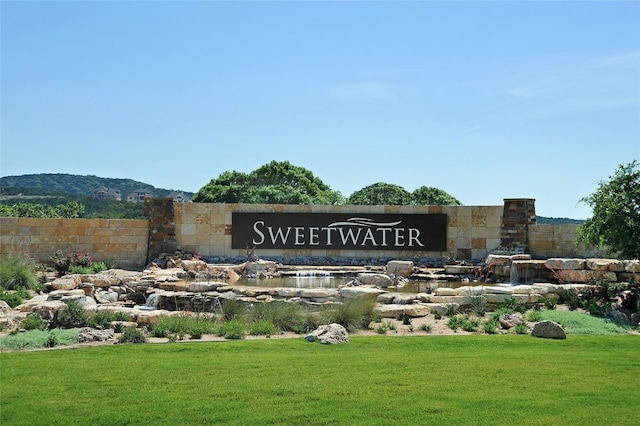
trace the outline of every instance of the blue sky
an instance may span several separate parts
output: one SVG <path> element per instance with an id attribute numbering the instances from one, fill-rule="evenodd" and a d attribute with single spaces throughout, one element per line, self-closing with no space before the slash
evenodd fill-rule
<path id="1" fill-rule="evenodd" d="M 305 167 L 344 196 L 376 182 L 394 183 L 412 191 L 423 184 L 443 189 L 467 205 L 501 205 L 503 198 L 535 198 L 538 215 L 586 219 L 592 214 L 588 206 L 578 202 L 614 173 L 617 166 L 640 158 L 640 2 L 77 2 L 1 2 L 1 176 L 35 173 L 66 173 L 135 179 L 163 188 L 196 191 L 225 170 L 249 172 L 274 159 Z"/>

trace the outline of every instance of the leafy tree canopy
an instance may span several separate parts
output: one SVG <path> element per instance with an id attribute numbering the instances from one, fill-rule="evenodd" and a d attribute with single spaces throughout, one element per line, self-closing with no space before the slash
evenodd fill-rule
<path id="1" fill-rule="evenodd" d="M 443 190 L 433 187 L 421 186 L 412 193 L 412 204 L 419 205 L 461 205 L 461 203 L 455 198 Z"/>
<path id="2" fill-rule="evenodd" d="M 402 187 L 394 184 L 379 182 L 361 189 L 361 190 L 354 192 L 347 200 L 347 204 L 362 205 L 407 205 L 411 203 L 411 194 Z"/>
<path id="3" fill-rule="evenodd" d="M 293 165 L 287 161 L 281 162 L 273 161 L 247 174 L 235 171 L 225 171 L 217 179 L 213 179 L 196 193 L 192 201 L 196 202 L 260 203 L 271 204 L 335 204 L 344 200 L 340 193 L 333 190 L 307 169 Z"/>
<path id="4" fill-rule="evenodd" d="M 607 181 L 601 181 L 596 191 L 592 194 L 580 200 L 591 207 L 593 211 L 593 217 L 589 218 L 579 229 L 578 240 L 599 247 L 606 247 L 610 253 L 617 253 L 622 257 L 628 259 L 640 259 L 640 171 L 638 161 L 635 160 L 626 165 L 619 165 L 613 176 Z"/>
<path id="5" fill-rule="evenodd" d="M 22 217 L 45 218 L 77 218 L 86 210 L 83 204 L 73 201 L 67 203 L 54 206 L 48 206 L 41 204 L 20 203 L 12 205 L 0 204 L 0 217 Z"/>

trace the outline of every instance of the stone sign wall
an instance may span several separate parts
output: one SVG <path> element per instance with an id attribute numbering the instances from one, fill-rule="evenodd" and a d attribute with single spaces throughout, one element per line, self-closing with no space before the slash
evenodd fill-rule
<path id="1" fill-rule="evenodd" d="M 149 220 L 99 219 L 63 219 L 41 218 L 13 218 L 1 217 L 0 222 L 0 253 L 19 252 L 30 253 L 37 261 L 44 262 L 55 252 L 59 250 L 66 254 L 77 252 L 84 252 L 92 254 L 99 261 L 104 261 L 109 265 L 122 268 L 140 268 L 146 264 L 149 233 Z"/>

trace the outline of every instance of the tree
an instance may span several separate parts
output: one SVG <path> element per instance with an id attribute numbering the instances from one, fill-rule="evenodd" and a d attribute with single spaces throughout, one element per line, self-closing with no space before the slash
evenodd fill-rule
<path id="1" fill-rule="evenodd" d="M 461 205 L 461 203 L 455 198 L 443 190 L 433 187 L 421 186 L 412 193 L 412 203 L 416 205 Z"/>
<path id="2" fill-rule="evenodd" d="M 411 194 L 402 187 L 394 184 L 379 182 L 361 189 L 351 194 L 347 201 L 348 204 L 361 205 L 407 205 L 411 203 Z"/>
<path id="3" fill-rule="evenodd" d="M 293 165 L 287 161 L 281 162 L 273 161 L 247 174 L 235 171 L 225 171 L 217 179 L 213 179 L 195 194 L 192 201 L 197 202 L 259 203 L 270 204 L 340 204 L 344 199 L 340 193 L 333 190 L 307 169 Z"/>
<path id="4" fill-rule="evenodd" d="M 638 161 L 636 160 L 626 165 L 619 165 L 614 175 L 610 177 L 608 181 L 601 181 L 596 191 L 592 194 L 579 200 L 591 206 L 594 216 L 585 221 L 578 231 L 578 241 L 591 244 L 597 247 L 605 247 L 609 253 L 617 253 L 620 257 L 628 259 L 640 259 L 640 171 Z"/>

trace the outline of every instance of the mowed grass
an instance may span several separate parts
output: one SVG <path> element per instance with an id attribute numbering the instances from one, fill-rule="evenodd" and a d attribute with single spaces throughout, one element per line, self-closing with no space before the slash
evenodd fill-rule
<path id="1" fill-rule="evenodd" d="M 570 336 L 565 340 L 547 340 L 524 335 L 500 336 L 398 337 L 374 336 L 353 337 L 348 345 L 327 346 L 298 339 L 101 346 L 76 349 L 1 354 L 1 425 L 197 425 L 214 424 L 347 425 L 360 424 L 383 425 L 622 425 L 637 424 L 640 399 L 640 336 Z"/>

